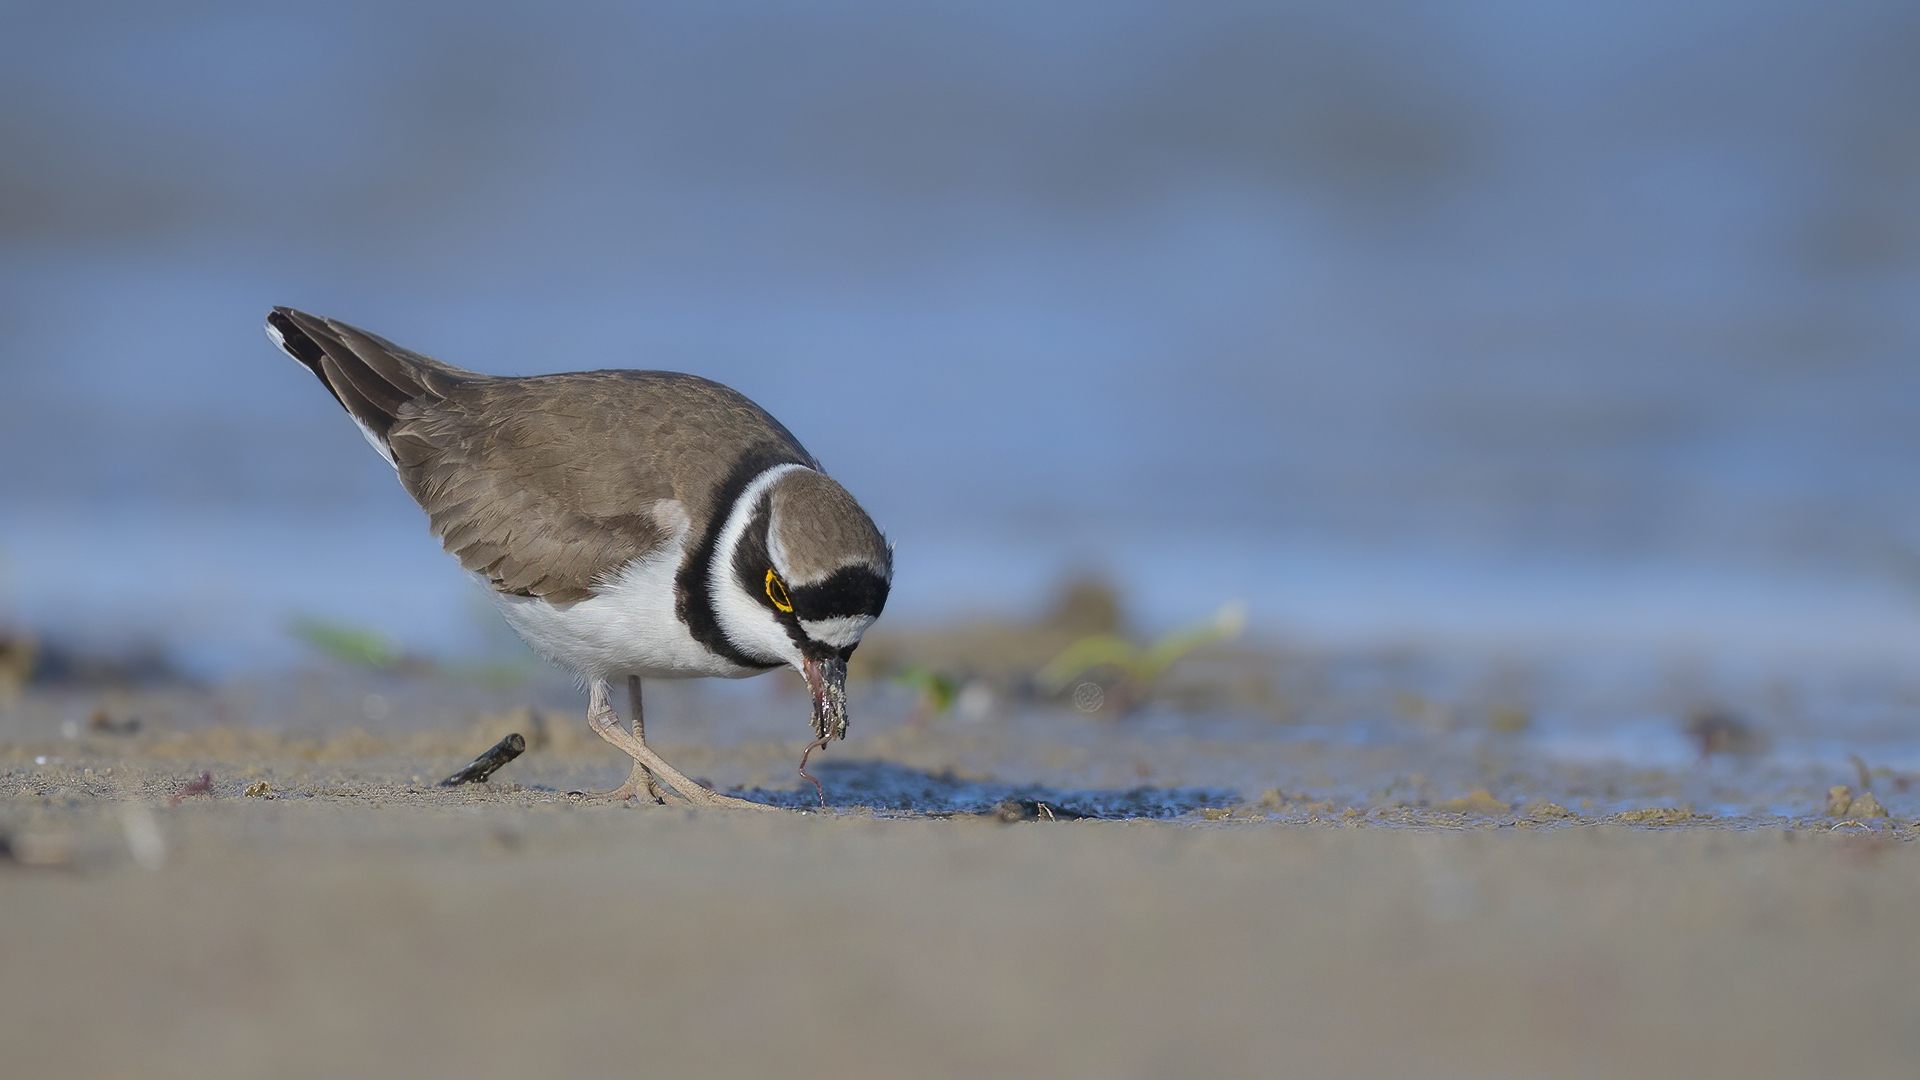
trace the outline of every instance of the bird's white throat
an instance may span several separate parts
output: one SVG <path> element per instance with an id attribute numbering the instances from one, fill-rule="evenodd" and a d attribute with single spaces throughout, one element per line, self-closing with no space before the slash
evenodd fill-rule
<path id="1" fill-rule="evenodd" d="M 540 598 L 489 591 L 507 622 L 534 652 L 590 681 L 636 675 L 648 678 L 720 677 L 737 678 L 758 674 L 762 669 L 740 666 L 717 654 L 694 638 L 679 617 L 676 604 L 676 578 L 684 558 L 690 527 L 683 517 L 670 542 L 647 556 L 629 563 L 594 596 L 572 603 L 554 604 Z"/>
<path id="2" fill-rule="evenodd" d="M 645 557 L 630 562 L 586 600 L 556 604 L 540 598 L 489 591 L 507 622 L 537 654 L 588 679 L 616 679 L 629 674 L 650 678 L 713 676 L 736 678 L 762 673 L 763 668 L 740 665 L 716 653 L 694 637 L 678 614 L 676 584 L 691 538 L 691 526 L 676 502 L 670 515 L 655 507 L 655 515 L 674 519 L 672 540 Z M 735 553 L 768 489 L 785 474 L 805 467 L 781 463 L 754 476 L 731 505 L 715 541 L 707 584 L 716 619 L 731 645 L 748 657 L 798 667 L 804 660 L 792 638 L 767 607 L 740 585 L 732 570 Z M 855 642 L 872 619 L 830 619 L 817 624 L 816 639 L 842 646 Z"/>

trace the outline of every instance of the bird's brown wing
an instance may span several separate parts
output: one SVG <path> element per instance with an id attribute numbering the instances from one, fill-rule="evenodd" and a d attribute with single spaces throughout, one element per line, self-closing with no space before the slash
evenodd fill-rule
<path id="1" fill-rule="evenodd" d="M 497 590 L 563 602 L 584 599 L 626 564 L 662 548 L 679 520 L 706 521 L 735 463 L 770 455 L 814 467 L 813 460 L 778 422 L 736 391 L 697 377 L 664 372 L 616 371 L 513 378 L 475 378 L 445 387 L 444 395 L 413 400 L 399 408 L 386 437 L 403 484 L 428 513 L 434 532 L 466 568 L 486 576 Z"/>

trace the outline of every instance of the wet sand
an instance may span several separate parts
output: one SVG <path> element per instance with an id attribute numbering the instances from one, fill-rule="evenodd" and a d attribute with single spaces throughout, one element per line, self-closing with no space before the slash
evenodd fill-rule
<path id="1" fill-rule="evenodd" d="M 622 761 L 570 721 L 556 722 L 488 786 L 433 787 L 507 728 L 531 726 L 525 712 L 458 728 L 313 736 L 235 726 L 16 741 L 0 747 L 0 821 L 11 855 L 0 867 L 0 1039 L 12 1076 L 643 1075 L 1186 1077 L 1217 1075 L 1909 1077 L 1920 1054 L 1920 938 L 1914 931 L 1920 869 L 1903 795 L 1892 817 L 1637 815 L 1618 808 L 1735 779 L 1565 767 L 1398 743 L 1354 750 L 1298 740 L 1267 745 L 1036 718 L 1029 727 L 891 724 L 835 749 L 823 773 L 832 810 L 757 814 L 609 805 L 567 793 L 618 782 Z M 797 742 L 744 738 L 667 745 L 671 761 L 754 797 L 802 805 L 813 797 L 790 772 Z M 1015 795 L 1120 819 L 1006 821 L 992 803 Z M 1405 787 L 1376 782 L 1414 766 L 1427 771 Z M 1618 795 L 1582 810 L 1576 790 Z"/>

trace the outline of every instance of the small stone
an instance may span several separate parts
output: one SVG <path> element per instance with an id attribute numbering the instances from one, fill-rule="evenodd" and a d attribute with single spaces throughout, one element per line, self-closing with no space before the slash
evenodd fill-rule
<path id="1" fill-rule="evenodd" d="M 1628 824 L 1653 825 L 1678 825 L 1703 817 L 1694 813 L 1691 806 L 1676 808 L 1668 808 L 1656 807 L 1627 811 L 1615 816 L 1614 820 Z"/>
<path id="2" fill-rule="evenodd" d="M 1849 808 L 1848 816 L 1859 819 L 1888 818 L 1888 812 L 1877 800 L 1871 792 L 1865 792 L 1860 797 L 1853 799 Z"/>
<path id="3" fill-rule="evenodd" d="M 1004 822 L 1074 820 L 1089 816 L 1045 802 L 1014 797 L 1003 800 L 981 816 Z"/>
<path id="4" fill-rule="evenodd" d="M 267 781 L 262 780 L 246 787 L 242 794 L 247 797 L 260 797 L 269 795 L 272 789 Z"/>
<path id="5" fill-rule="evenodd" d="M 1488 816 L 1507 813 L 1510 809 L 1509 805 L 1494 797 L 1484 788 L 1476 788 L 1463 798 L 1442 801 L 1433 807 L 1437 810 L 1450 813 L 1473 814 Z"/>
<path id="6" fill-rule="evenodd" d="M 1839 818 L 1848 816 L 1853 802 L 1850 790 L 1846 785 L 1836 785 L 1830 788 L 1827 802 L 1824 812 L 1826 816 Z"/>

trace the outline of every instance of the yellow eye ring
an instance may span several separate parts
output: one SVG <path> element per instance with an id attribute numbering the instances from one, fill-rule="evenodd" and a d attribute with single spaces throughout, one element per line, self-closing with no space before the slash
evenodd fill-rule
<path id="1" fill-rule="evenodd" d="M 793 606 L 791 599 L 784 583 L 775 570 L 768 569 L 765 580 L 765 590 L 768 598 L 776 608 L 783 612 L 793 612 Z"/>

